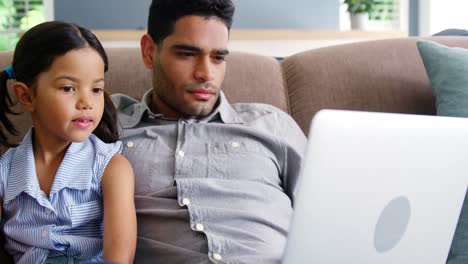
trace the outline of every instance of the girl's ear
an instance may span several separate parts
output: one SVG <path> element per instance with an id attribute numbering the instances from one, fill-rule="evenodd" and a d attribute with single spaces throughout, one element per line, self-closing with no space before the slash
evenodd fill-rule
<path id="1" fill-rule="evenodd" d="M 141 53 L 144 64 L 148 69 L 152 69 L 153 67 L 153 62 L 156 49 L 157 51 L 157 46 L 154 42 L 152 38 L 149 34 L 144 34 L 146 35 L 143 35 L 140 41 Z"/>
<path id="2" fill-rule="evenodd" d="M 30 112 L 34 112 L 35 109 L 33 101 L 33 94 L 31 89 L 25 84 L 21 82 L 15 82 L 13 85 L 13 90 L 16 97 L 18 101 L 23 107 L 25 111 Z"/>

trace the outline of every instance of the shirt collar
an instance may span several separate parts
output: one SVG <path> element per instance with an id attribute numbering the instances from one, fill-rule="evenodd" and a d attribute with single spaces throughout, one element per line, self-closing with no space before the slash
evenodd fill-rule
<path id="1" fill-rule="evenodd" d="M 138 101 L 128 96 L 121 94 L 116 94 L 112 96 L 112 98 L 119 112 L 119 119 L 123 128 L 133 128 L 139 123 L 144 116 L 150 116 L 157 118 L 176 121 L 176 119 L 167 118 L 163 115 L 159 113 L 153 113 L 150 109 L 149 105 L 151 105 L 153 89 L 149 89 L 143 96 L 141 102 Z M 219 103 L 212 113 L 205 117 L 195 120 L 199 123 L 219 122 L 220 121 L 227 124 L 242 124 L 243 122 L 237 113 L 228 102 L 223 92 L 221 91 L 218 101 Z"/>
<path id="2" fill-rule="evenodd" d="M 12 157 L 10 171 L 10 179 L 5 192 L 5 203 L 7 203 L 15 198 L 22 193 L 26 193 L 37 200 L 41 203 L 42 192 L 37 177 L 33 149 L 32 137 L 34 129 L 30 129 L 25 136 L 20 145 L 16 148 Z M 90 188 L 93 174 L 92 165 L 88 166 L 84 166 L 81 164 L 89 164 L 89 155 L 93 155 L 93 149 L 84 147 L 89 144 L 88 140 L 83 142 L 73 142 L 68 148 L 56 174 L 51 189 L 50 196 L 66 187 L 72 189 L 82 190 Z M 80 156 L 75 154 L 80 152 Z M 70 168 L 73 168 L 71 172 Z"/>
<path id="3" fill-rule="evenodd" d="M 146 111 L 147 112 L 150 111 L 148 105 L 144 102 L 146 95 L 147 97 L 148 92 L 146 92 L 143 98 L 143 101 L 141 102 L 129 96 L 122 94 L 115 93 L 111 97 L 116 107 L 118 112 L 118 116 L 120 123 L 123 128 L 131 128 L 136 126 L 141 120 Z"/>

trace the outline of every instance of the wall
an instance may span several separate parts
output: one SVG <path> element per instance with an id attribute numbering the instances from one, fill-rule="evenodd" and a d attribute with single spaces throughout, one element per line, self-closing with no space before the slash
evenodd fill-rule
<path id="1" fill-rule="evenodd" d="M 297 29 L 339 29 L 339 15 L 340 1 L 320 0 L 291 0 L 287 1 L 281 0 L 234 0 L 236 7 L 236 14 L 234 20 L 234 28 L 279 28 L 288 29 L 292 28 Z"/>
<path id="2" fill-rule="evenodd" d="M 339 11 L 340 1 L 306 0 L 233 0 L 236 6 L 233 28 L 286 28 L 309 29 L 339 29 Z M 54 2 L 55 12 L 55 19 L 78 23 L 86 27 L 94 29 L 141 29 L 146 28 L 146 23 L 148 10 L 151 0 L 137 0 L 133 1 L 125 0 L 57 0 Z"/>
<path id="3" fill-rule="evenodd" d="M 132 1 L 126 0 L 55 0 L 54 4 L 55 10 L 55 20 L 61 20 L 69 22 L 74 22 L 86 27 L 94 29 L 141 29 L 146 28 L 146 23 L 148 12 L 148 8 L 152 0 L 136 0 Z"/>
<path id="4" fill-rule="evenodd" d="M 419 0 L 410 0 L 409 3 L 409 35 L 412 36 L 418 36 L 419 34 Z"/>

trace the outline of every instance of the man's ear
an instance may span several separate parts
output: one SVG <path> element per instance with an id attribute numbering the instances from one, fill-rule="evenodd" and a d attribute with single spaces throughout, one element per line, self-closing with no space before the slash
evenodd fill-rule
<path id="1" fill-rule="evenodd" d="M 15 82 L 13 85 L 13 90 L 16 97 L 18 101 L 23 107 L 25 111 L 30 112 L 34 112 L 35 109 L 34 104 L 34 98 L 32 90 L 25 84 L 21 82 Z"/>
<path id="2" fill-rule="evenodd" d="M 157 49 L 157 45 L 149 34 L 146 34 L 142 36 L 140 41 L 141 53 L 144 64 L 148 69 L 152 69 L 153 68 L 154 56 Z"/>

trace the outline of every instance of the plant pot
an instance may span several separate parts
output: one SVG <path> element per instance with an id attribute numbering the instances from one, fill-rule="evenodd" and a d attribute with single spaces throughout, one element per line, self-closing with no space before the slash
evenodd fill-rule
<path id="1" fill-rule="evenodd" d="M 369 18 L 367 13 L 356 13 L 358 14 L 350 15 L 351 29 L 363 30 L 367 29 L 367 25 L 369 20 Z"/>

